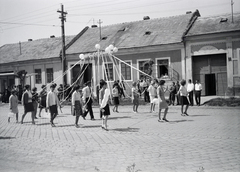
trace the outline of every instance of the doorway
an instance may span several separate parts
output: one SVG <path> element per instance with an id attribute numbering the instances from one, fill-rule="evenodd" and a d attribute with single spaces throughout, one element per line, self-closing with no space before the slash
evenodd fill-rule
<path id="1" fill-rule="evenodd" d="M 84 64 L 81 69 L 80 65 L 81 64 L 74 66 L 74 68 L 72 70 L 72 83 L 76 82 L 76 84 L 80 84 L 78 85 L 83 86 L 87 81 L 91 81 L 92 77 L 92 64 Z M 84 72 L 82 75 L 83 70 Z M 80 76 L 81 74 L 81 78 Z"/>
<path id="2" fill-rule="evenodd" d="M 209 95 L 216 95 L 216 79 L 215 74 L 205 74 L 205 89 L 207 97 Z"/>

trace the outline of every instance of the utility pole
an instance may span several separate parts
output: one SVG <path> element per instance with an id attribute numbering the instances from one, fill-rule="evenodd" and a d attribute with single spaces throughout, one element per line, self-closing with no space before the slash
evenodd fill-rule
<path id="1" fill-rule="evenodd" d="M 100 42 L 102 38 L 101 33 L 101 23 L 103 23 L 99 18 L 99 22 L 96 22 L 99 24 L 100 36 Z"/>
<path id="2" fill-rule="evenodd" d="M 62 55 L 61 53 L 62 59 L 62 71 L 63 75 L 62 82 L 63 86 L 67 83 L 66 80 L 66 75 L 64 75 L 65 70 L 66 68 L 66 64 L 65 49 L 65 35 L 64 26 L 64 22 L 66 22 L 66 16 L 67 12 L 64 12 L 64 7 L 62 3 L 61 6 L 61 12 L 60 10 L 56 11 L 62 15 L 59 17 L 61 20 L 62 36 Z M 64 98 L 64 87 L 63 89 L 63 100 Z"/>
<path id="3" fill-rule="evenodd" d="M 232 19 L 232 23 L 234 23 L 233 14 L 233 4 L 234 4 L 233 0 L 231 0 L 231 7 Z"/>

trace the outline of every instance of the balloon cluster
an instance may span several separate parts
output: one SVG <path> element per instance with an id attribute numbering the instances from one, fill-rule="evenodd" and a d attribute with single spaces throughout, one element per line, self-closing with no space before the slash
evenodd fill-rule
<path id="1" fill-rule="evenodd" d="M 84 61 L 85 60 L 89 60 L 94 57 L 97 56 L 97 53 L 88 53 L 90 54 L 87 54 L 83 55 L 85 54 L 80 54 L 79 56 L 80 60 Z M 110 54 L 118 52 L 118 48 L 113 46 L 112 44 L 110 45 L 106 48 L 105 49 L 105 53 Z M 98 44 L 96 44 L 95 47 L 99 52 L 100 49 L 100 45 Z"/>
<path id="2" fill-rule="evenodd" d="M 105 52 L 109 54 L 114 53 L 112 52 L 116 53 L 118 50 L 118 48 L 113 46 L 111 43 L 109 46 L 105 48 Z"/>

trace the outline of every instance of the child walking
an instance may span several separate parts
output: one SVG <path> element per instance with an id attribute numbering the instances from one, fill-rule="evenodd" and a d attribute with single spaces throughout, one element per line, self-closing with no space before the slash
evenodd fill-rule
<path id="1" fill-rule="evenodd" d="M 17 92 L 16 90 L 12 90 L 11 92 L 11 96 L 9 98 L 9 103 L 10 113 L 15 114 L 16 114 L 16 123 L 18 123 L 18 101 Z M 8 118 L 8 122 L 10 122 L 10 115 Z"/>
<path id="2" fill-rule="evenodd" d="M 75 90 L 72 95 L 72 110 L 73 116 L 76 116 L 75 123 L 75 127 L 78 128 L 79 128 L 78 121 L 79 121 L 79 117 L 83 115 L 82 108 L 83 100 L 82 102 L 82 97 L 80 91 L 80 87 L 81 86 L 77 85 L 75 86 Z"/>
<path id="3" fill-rule="evenodd" d="M 135 82 L 133 82 L 132 87 L 133 85 L 132 90 L 132 96 L 133 108 L 133 112 L 136 113 L 138 112 L 139 100 L 139 91 L 137 87 L 137 83 Z"/>
<path id="4" fill-rule="evenodd" d="M 120 113 L 118 112 L 119 98 L 119 90 L 118 92 L 119 88 L 118 82 L 117 84 L 116 82 L 113 86 L 112 94 L 113 96 L 113 101 L 114 105 L 113 112 L 115 112 Z"/>
<path id="5" fill-rule="evenodd" d="M 110 94 L 110 90 L 108 89 L 107 88 L 107 84 L 103 79 L 101 82 L 100 80 L 100 85 L 101 89 L 99 93 L 99 100 L 100 108 L 100 112 L 102 116 L 102 129 L 106 130 L 107 131 L 108 131 L 107 127 L 107 123 L 108 117 L 110 114 L 109 101 Z"/>

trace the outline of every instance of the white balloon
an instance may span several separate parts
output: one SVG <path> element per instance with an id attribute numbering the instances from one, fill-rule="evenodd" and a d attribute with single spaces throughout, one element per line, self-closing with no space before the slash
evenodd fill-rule
<path id="1" fill-rule="evenodd" d="M 110 51 L 111 49 L 112 51 L 114 47 L 111 43 L 109 46 Z"/>
<path id="2" fill-rule="evenodd" d="M 114 47 L 113 50 L 113 52 L 116 52 L 114 53 L 118 52 L 118 48 L 116 47 Z"/>
<path id="3" fill-rule="evenodd" d="M 84 60 L 85 56 L 84 58 L 84 54 L 80 54 L 79 57 L 81 60 Z"/>
<path id="4" fill-rule="evenodd" d="M 110 50 L 108 46 L 105 50 L 106 53 L 110 53 Z"/>
<path id="5" fill-rule="evenodd" d="M 100 49 L 100 45 L 98 44 L 96 44 L 95 47 L 98 51 Z"/>

